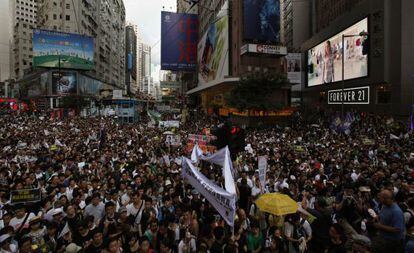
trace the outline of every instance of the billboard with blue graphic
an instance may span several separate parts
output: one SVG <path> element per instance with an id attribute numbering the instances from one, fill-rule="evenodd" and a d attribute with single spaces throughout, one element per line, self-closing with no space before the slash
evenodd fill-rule
<path id="1" fill-rule="evenodd" d="M 94 68 L 94 40 L 92 37 L 76 34 L 65 33 L 54 31 L 34 29 L 33 34 L 33 67 L 58 68 L 78 69 L 85 70 L 90 70 Z"/>
<path id="2" fill-rule="evenodd" d="M 244 12 L 244 40 L 261 42 L 266 43 L 278 43 L 280 40 L 280 0 L 244 0 Z"/>
<path id="3" fill-rule="evenodd" d="M 184 71 L 193 71 L 196 69 L 197 61 L 198 25 L 198 15 L 167 12 L 161 12 L 161 70 Z"/>

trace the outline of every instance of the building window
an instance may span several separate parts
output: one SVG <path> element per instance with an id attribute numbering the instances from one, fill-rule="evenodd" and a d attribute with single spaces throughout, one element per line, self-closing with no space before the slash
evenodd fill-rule
<path id="1" fill-rule="evenodd" d="M 70 15 L 66 15 L 66 21 L 70 21 Z"/>
<path id="2" fill-rule="evenodd" d="M 56 20 L 57 20 L 57 15 L 55 14 L 53 14 L 53 19 Z"/>
<path id="3" fill-rule="evenodd" d="M 390 104 L 391 102 L 391 89 L 390 91 L 389 87 L 381 86 L 376 90 L 377 100 L 377 104 Z"/>
<path id="4" fill-rule="evenodd" d="M 66 9 L 70 9 L 70 4 L 66 4 Z"/>

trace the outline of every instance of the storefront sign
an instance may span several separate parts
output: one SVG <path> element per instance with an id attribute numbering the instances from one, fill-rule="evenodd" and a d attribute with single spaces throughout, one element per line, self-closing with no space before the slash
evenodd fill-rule
<path id="1" fill-rule="evenodd" d="M 261 54 L 280 55 L 287 55 L 287 48 L 283 46 L 270 45 L 262 44 L 246 44 L 241 47 L 241 55 L 242 55 L 246 53 L 257 53 Z"/>
<path id="2" fill-rule="evenodd" d="M 342 90 L 342 89 L 328 91 L 328 104 L 370 104 L 370 97 L 369 99 L 370 92 L 370 88 L 371 87 L 367 86 L 365 87 L 351 88 Z"/>

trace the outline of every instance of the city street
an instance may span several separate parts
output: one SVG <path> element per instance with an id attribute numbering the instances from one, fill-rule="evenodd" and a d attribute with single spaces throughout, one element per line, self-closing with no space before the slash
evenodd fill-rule
<path id="1" fill-rule="evenodd" d="M 0 253 L 414 253 L 414 77 L 412 70 L 414 59 L 413 20 L 414 0 L 61 0 L 0 0 Z"/>

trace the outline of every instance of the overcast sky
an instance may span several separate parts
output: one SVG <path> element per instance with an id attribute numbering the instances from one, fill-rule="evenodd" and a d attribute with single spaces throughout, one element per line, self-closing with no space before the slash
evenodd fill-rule
<path id="1" fill-rule="evenodd" d="M 160 41 L 159 43 L 161 33 L 160 29 L 161 15 L 162 10 L 176 12 L 176 0 L 124 0 L 126 11 L 126 20 L 132 22 L 138 26 L 139 32 L 143 38 L 145 42 L 151 46 L 158 42 L 158 44 L 152 48 L 152 60 L 153 64 L 160 64 Z"/>

